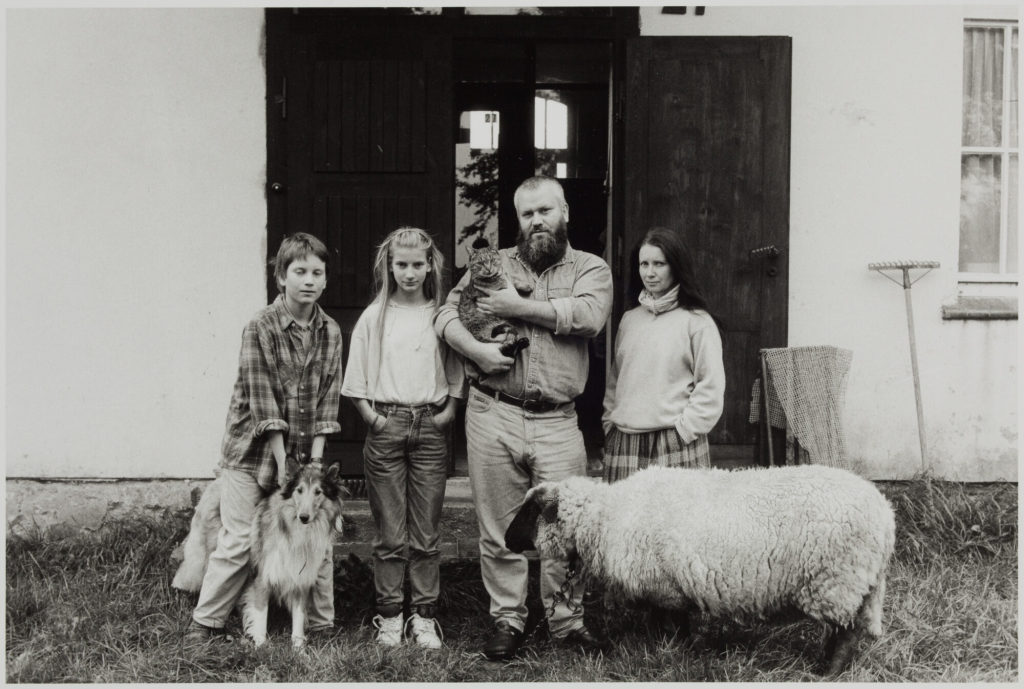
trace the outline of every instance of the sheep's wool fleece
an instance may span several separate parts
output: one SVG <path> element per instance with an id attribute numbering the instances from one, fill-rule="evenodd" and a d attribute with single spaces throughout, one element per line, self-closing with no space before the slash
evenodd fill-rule
<path id="1" fill-rule="evenodd" d="M 582 478 L 570 478 L 558 484 L 558 519 L 549 524 L 539 519 L 535 545 L 543 556 L 576 548 L 587 573 L 622 591 L 626 596 L 676 608 L 697 607 L 716 616 L 761 617 L 791 605 L 815 619 L 846 627 L 852 625 L 866 596 L 876 588 L 884 595 L 884 573 L 894 545 L 895 523 L 892 507 L 872 483 L 840 468 L 805 466 L 743 470 L 648 468 L 620 482 L 605 484 Z M 882 632 L 876 616 L 868 631 L 876 635 Z"/>

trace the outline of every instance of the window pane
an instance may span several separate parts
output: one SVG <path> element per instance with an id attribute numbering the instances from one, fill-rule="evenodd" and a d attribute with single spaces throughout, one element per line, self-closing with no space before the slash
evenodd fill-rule
<path id="1" fill-rule="evenodd" d="M 462 268 L 467 264 L 469 249 L 477 238 L 483 236 L 494 247 L 498 247 L 498 182 L 499 176 L 498 161 L 499 113 L 494 111 L 474 111 L 461 111 L 459 136 L 455 146 L 455 269 Z"/>
<path id="2" fill-rule="evenodd" d="M 1001 142 L 1003 97 L 1003 53 L 1004 33 L 1001 28 L 972 28 L 965 28 L 964 51 L 963 105 L 963 120 L 962 141 L 964 146 L 999 146 Z"/>
<path id="3" fill-rule="evenodd" d="M 1010 90 L 1008 107 L 1009 111 L 1008 116 L 1008 122 L 1010 138 L 1010 147 L 1018 147 L 1018 116 L 1019 112 L 1018 101 L 1018 29 L 1013 29 L 1012 34 L 1011 52 L 1012 54 L 1012 72 L 1009 90 Z"/>
<path id="4" fill-rule="evenodd" d="M 578 89 L 538 89 L 535 93 L 535 174 L 570 178 L 604 179 L 607 166 L 608 118 L 607 88 Z"/>
<path id="5" fill-rule="evenodd" d="M 1019 185 L 1018 168 L 1018 156 L 1014 154 L 1010 156 L 1008 175 L 1009 190 L 1008 195 L 1007 242 L 1006 272 L 1011 273 L 1018 273 L 1018 207 Z"/>
<path id="6" fill-rule="evenodd" d="M 959 269 L 963 272 L 999 272 L 1000 185 L 1000 157 L 992 155 L 963 155 L 962 162 Z"/>

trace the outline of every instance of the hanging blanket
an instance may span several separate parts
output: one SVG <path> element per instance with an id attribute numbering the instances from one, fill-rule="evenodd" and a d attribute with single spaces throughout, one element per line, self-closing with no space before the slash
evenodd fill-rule
<path id="1" fill-rule="evenodd" d="M 763 349 L 763 353 L 768 371 L 768 420 L 772 426 L 785 429 L 806 449 L 811 463 L 847 468 L 846 445 L 841 419 L 852 352 L 837 346 L 813 346 Z M 757 379 L 752 392 L 750 422 L 755 423 L 761 419 L 761 380 Z"/>

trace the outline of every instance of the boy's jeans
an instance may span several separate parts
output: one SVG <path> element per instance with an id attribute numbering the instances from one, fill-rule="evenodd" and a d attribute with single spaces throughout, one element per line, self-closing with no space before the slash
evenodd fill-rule
<path id="1" fill-rule="evenodd" d="M 439 526 L 447 480 L 448 450 L 446 434 L 433 423 L 434 405 L 413 407 L 398 405 L 377 405 L 376 410 L 388 420 L 379 432 L 369 431 L 364 446 L 364 464 L 370 508 L 378 531 L 373 550 L 375 584 L 378 612 L 387 617 L 399 614 L 403 603 L 405 571 L 408 562 L 412 609 L 421 606 L 434 606 L 439 594 Z M 408 543 L 408 559 L 404 552 Z"/>
<path id="2" fill-rule="evenodd" d="M 481 572 L 485 586 L 491 598 L 490 613 L 495 620 L 506 619 L 515 629 L 523 630 L 527 614 L 528 561 L 524 555 L 512 553 L 504 547 L 504 534 L 519 508 L 528 489 L 537 483 L 586 474 L 586 452 L 573 404 L 567 404 L 551 412 L 532 413 L 496 400 L 471 387 L 466 410 L 466 430 L 469 473 L 480 533 Z M 575 586 L 571 597 L 575 613 L 563 602 L 556 605 L 548 623 L 552 636 L 559 638 L 582 626 L 582 586 Z M 546 616 L 551 609 L 553 597 L 565 581 L 566 561 L 543 560 L 541 564 L 540 593 Z"/>
<path id="3" fill-rule="evenodd" d="M 218 480 L 221 485 L 220 515 L 223 525 L 218 535 L 217 548 L 210 556 L 193 619 L 202 625 L 213 628 L 223 628 L 232 609 L 238 601 L 249 574 L 250 531 L 256 504 L 265 496 L 253 477 L 245 472 L 223 467 Z M 329 550 L 319 569 L 316 587 L 307 600 L 307 631 L 320 628 L 332 627 L 334 620 L 333 561 Z"/>

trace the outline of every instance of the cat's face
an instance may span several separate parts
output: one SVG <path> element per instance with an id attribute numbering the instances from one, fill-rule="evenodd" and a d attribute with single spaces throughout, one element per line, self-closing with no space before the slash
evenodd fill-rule
<path id="1" fill-rule="evenodd" d="M 481 248 L 472 254 L 470 259 L 469 268 L 472 276 L 474 280 L 488 280 L 501 274 L 501 266 L 500 255 L 497 250 L 489 248 Z"/>

